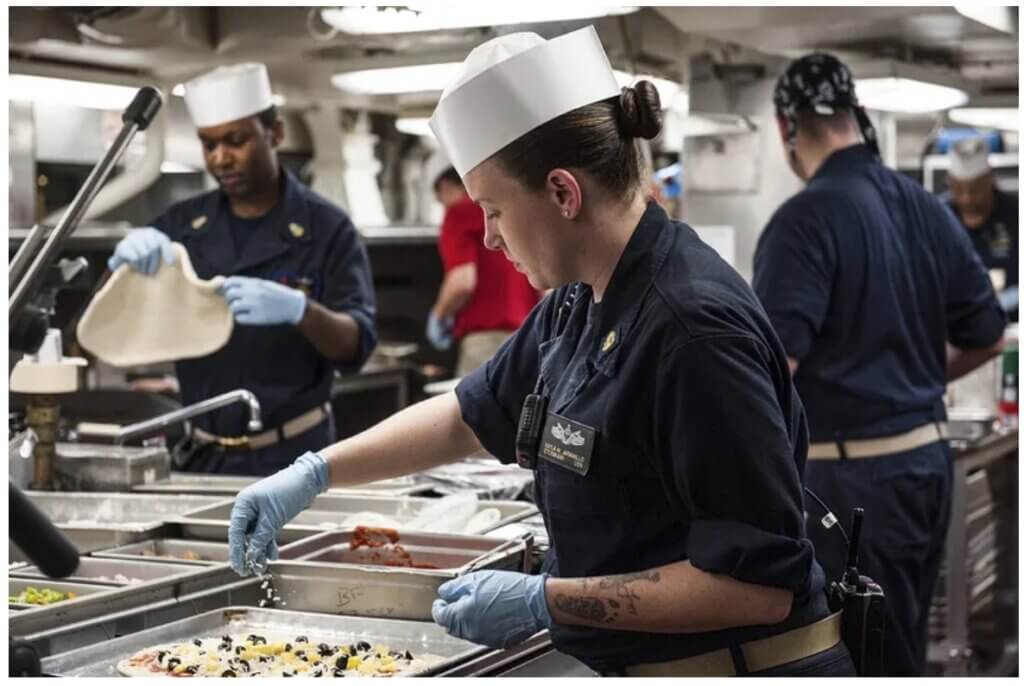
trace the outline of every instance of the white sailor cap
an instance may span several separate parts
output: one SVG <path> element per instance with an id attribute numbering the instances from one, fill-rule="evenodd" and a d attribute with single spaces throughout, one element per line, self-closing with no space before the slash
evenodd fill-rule
<path id="1" fill-rule="evenodd" d="M 273 103 L 270 82 L 266 66 L 261 63 L 244 63 L 221 67 L 188 81 L 185 85 L 185 102 L 194 125 L 198 128 L 215 126 L 257 114 L 271 107 Z"/>
<path id="2" fill-rule="evenodd" d="M 444 91 L 430 121 L 431 128 L 455 168 L 462 177 L 483 161 L 533 129 L 572 110 L 620 94 L 620 88 L 597 34 L 592 25 L 547 41 L 535 33 L 515 33 L 493 39 L 475 48 L 464 61 L 460 75 Z"/>
<path id="3" fill-rule="evenodd" d="M 964 138 L 954 144 L 950 152 L 950 162 L 949 175 L 961 181 L 969 181 L 977 178 L 987 173 L 991 170 L 988 160 L 989 151 L 986 141 L 981 137 Z"/>

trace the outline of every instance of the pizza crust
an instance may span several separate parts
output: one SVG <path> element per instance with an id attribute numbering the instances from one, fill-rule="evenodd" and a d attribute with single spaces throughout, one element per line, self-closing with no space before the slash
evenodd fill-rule
<path id="1" fill-rule="evenodd" d="M 414 656 L 408 651 L 403 653 L 390 651 L 387 646 L 379 644 L 374 646 L 362 641 L 354 645 L 327 644 L 299 636 L 258 637 L 260 641 L 252 641 L 253 636 L 232 635 L 228 637 L 204 637 L 191 642 L 160 645 L 142 650 L 116 664 L 117 673 L 127 677 L 220 677 L 229 669 L 238 677 L 281 677 L 284 670 L 290 672 L 289 676 L 334 678 L 338 658 L 345 654 L 346 667 L 342 670 L 345 677 L 379 677 L 406 676 L 421 672 L 443 660 L 440 656 L 423 653 Z M 318 663 L 321 673 L 315 675 Z M 153 670 L 152 665 L 159 665 L 159 669 Z M 170 659 L 178 660 L 171 665 Z"/>
<path id="2" fill-rule="evenodd" d="M 127 265 L 120 266 L 91 301 L 77 326 L 77 338 L 83 347 L 104 362 L 120 367 L 157 363 L 204 356 L 218 350 L 228 342 L 233 329 L 233 318 L 225 299 L 216 292 L 225 279 L 219 276 L 207 281 L 198 279 L 183 245 L 174 242 L 175 262 L 171 265 L 162 264 L 155 275 L 147 276 L 137 272 Z"/>

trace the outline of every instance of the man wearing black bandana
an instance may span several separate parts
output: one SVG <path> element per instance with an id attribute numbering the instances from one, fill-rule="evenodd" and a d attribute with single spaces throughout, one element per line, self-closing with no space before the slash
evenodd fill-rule
<path id="1" fill-rule="evenodd" d="M 794 381 L 806 408 L 811 433 L 805 483 L 845 522 L 855 506 L 866 509 L 859 570 L 878 581 L 886 593 L 885 669 L 891 675 L 920 675 L 925 669 L 928 614 L 949 519 L 950 453 L 941 426 L 946 417 L 942 398 L 947 381 L 962 376 L 1000 352 L 1005 318 L 982 264 L 949 209 L 913 181 L 881 165 L 875 129 L 857 98 L 850 70 L 830 54 L 815 53 L 794 61 L 778 80 L 774 96 L 778 125 L 791 168 L 808 185 L 778 208 L 760 238 L 754 260 L 754 287 L 785 347 Z M 808 531 L 829 579 L 837 579 L 845 563 L 843 538 L 817 524 L 821 516 L 811 508 Z"/>

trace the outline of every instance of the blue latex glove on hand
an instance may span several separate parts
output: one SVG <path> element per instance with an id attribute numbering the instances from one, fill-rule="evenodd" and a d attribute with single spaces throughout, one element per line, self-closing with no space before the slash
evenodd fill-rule
<path id="1" fill-rule="evenodd" d="M 228 534 L 231 568 L 240 575 L 261 574 L 265 571 L 268 559 L 277 559 L 278 551 L 275 539 L 277 531 L 311 504 L 317 496 L 327 490 L 329 483 L 329 472 L 326 460 L 317 453 L 307 452 L 288 467 L 244 489 L 238 494 L 231 512 Z"/>
<path id="2" fill-rule="evenodd" d="M 426 329 L 426 337 L 433 347 L 442 351 L 447 350 L 451 347 L 453 340 L 453 322 L 451 318 L 439 319 L 432 313 L 428 317 Z"/>
<path id="3" fill-rule="evenodd" d="M 1000 292 L 997 296 L 1004 311 L 1010 312 L 1019 308 L 1019 293 L 1018 286 L 1011 286 Z"/>
<path id="4" fill-rule="evenodd" d="M 226 278 L 218 292 L 225 297 L 236 322 L 245 325 L 260 325 L 297 324 L 303 317 L 306 306 L 306 296 L 303 292 L 272 281 L 252 277 L 232 276 Z"/>
<path id="5" fill-rule="evenodd" d="M 551 627 L 552 621 L 545 597 L 544 585 L 547 575 L 531 575 L 507 571 L 488 570 L 469 573 L 442 584 L 438 590 L 439 598 L 432 604 L 432 617 L 437 624 L 444 626 L 451 635 L 493 648 L 503 648 L 520 643 L 539 631 Z"/>
<path id="6" fill-rule="evenodd" d="M 149 227 L 133 230 L 116 245 L 113 255 L 108 259 L 108 268 L 113 271 L 123 264 L 127 264 L 134 270 L 146 275 L 154 275 L 158 270 L 162 262 L 169 265 L 173 264 L 175 256 L 172 247 L 172 243 L 169 237 L 157 229 Z"/>

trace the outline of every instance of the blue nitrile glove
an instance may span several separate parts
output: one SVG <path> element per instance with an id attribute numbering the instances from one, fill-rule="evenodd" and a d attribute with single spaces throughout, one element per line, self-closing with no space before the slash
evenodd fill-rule
<path id="1" fill-rule="evenodd" d="M 539 631 L 551 627 L 552 621 L 543 590 L 547 574 L 531 575 L 510 571 L 484 570 L 457 577 L 441 585 L 438 590 L 439 598 L 432 603 L 432 616 L 435 622 L 445 627 L 451 635 L 493 648 L 503 648 L 520 643 Z"/>
<path id="2" fill-rule="evenodd" d="M 453 340 L 452 336 L 453 332 L 453 322 L 451 318 L 439 319 L 432 313 L 428 317 L 426 329 L 426 337 L 433 347 L 442 351 L 447 350 L 451 347 Z"/>
<path id="3" fill-rule="evenodd" d="M 151 275 L 157 272 L 162 262 L 171 265 L 174 261 L 174 254 L 170 238 L 165 234 L 157 229 L 150 227 L 133 230 L 116 245 L 113 255 L 108 259 L 108 268 L 113 271 L 123 264 L 127 264 L 134 270 L 143 274 Z"/>
<path id="4" fill-rule="evenodd" d="M 329 483 L 329 472 L 326 460 L 317 453 L 307 452 L 298 458 L 293 464 L 262 480 L 247 487 L 238 494 L 231 512 L 228 534 L 231 568 L 242 576 L 252 573 L 261 574 L 265 571 L 268 559 L 277 559 L 278 551 L 275 539 L 277 531 L 297 515 L 310 506 L 317 496 L 327 490 Z"/>
<path id="5" fill-rule="evenodd" d="M 1019 293 L 1018 286 L 1012 286 L 1000 292 L 997 297 L 1004 311 L 1010 312 L 1019 308 Z"/>
<path id="6" fill-rule="evenodd" d="M 226 278 L 219 291 L 225 298 L 236 322 L 245 325 L 260 325 L 297 324 L 303 317 L 306 306 L 306 296 L 303 292 L 269 280 L 240 276 L 232 276 Z"/>

